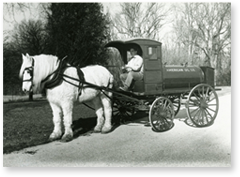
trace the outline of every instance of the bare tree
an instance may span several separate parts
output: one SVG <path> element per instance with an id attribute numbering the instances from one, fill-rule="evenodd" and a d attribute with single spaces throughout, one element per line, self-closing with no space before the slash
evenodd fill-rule
<path id="1" fill-rule="evenodd" d="M 219 58 L 220 53 L 224 50 L 224 48 L 230 45 L 231 25 L 231 16 L 230 18 L 231 10 L 231 3 L 185 3 L 183 8 L 181 17 L 175 24 L 175 29 L 178 34 L 178 39 L 188 47 L 189 47 L 189 59 L 194 57 L 192 55 L 194 51 L 193 49 L 199 48 L 205 55 L 205 61 L 206 65 L 216 67 L 218 68 L 218 66 L 221 62 Z"/>
<path id="2" fill-rule="evenodd" d="M 175 9 L 177 13 L 175 17 L 174 31 L 175 30 L 177 34 L 177 41 L 181 43 L 186 47 L 187 51 L 187 56 L 186 58 L 189 63 L 193 64 L 193 55 L 195 48 L 194 44 L 197 37 L 196 33 L 194 29 L 194 22 L 195 20 L 192 14 L 193 14 L 193 9 L 192 7 L 193 3 L 186 3 L 182 4 L 178 5 L 180 6 L 175 6 Z"/>
<path id="3" fill-rule="evenodd" d="M 112 20 L 114 29 L 113 29 L 115 33 L 121 34 L 117 37 L 122 38 L 141 37 L 154 39 L 158 37 L 158 34 L 160 30 L 165 23 L 165 21 L 164 20 L 167 14 L 168 10 L 166 10 L 165 5 L 160 3 L 120 3 L 121 8 L 121 12 L 115 14 L 115 15 Z"/>
<path id="4" fill-rule="evenodd" d="M 197 26 L 196 30 L 198 34 L 199 38 L 196 42 L 195 45 L 198 47 L 205 53 L 206 57 L 206 63 L 210 66 L 216 66 L 217 68 L 217 59 L 220 53 L 226 46 L 230 44 L 231 28 L 231 16 L 230 18 L 231 11 L 231 7 L 230 3 L 216 3 L 206 4 L 202 3 L 197 6 L 196 5 L 195 12 L 196 26 Z"/>

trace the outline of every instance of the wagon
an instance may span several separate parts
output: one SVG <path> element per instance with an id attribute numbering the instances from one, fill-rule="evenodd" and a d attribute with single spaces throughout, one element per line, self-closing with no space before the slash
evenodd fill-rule
<path id="1" fill-rule="evenodd" d="M 131 116 L 138 111 L 144 111 L 148 112 L 150 125 L 154 131 L 161 132 L 171 129 L 174 125 L 174 118 L 178 113 L 184 99 L 187 115 L 192 124 L 197 127 L 205 127 L 213 124 L 218 112 L 219 106 L 219 102 L 215 87 L 214 86 L 214 68 L 205 66 L 167 65 L 162 63 L 162 43 L 154 40 L 137 38 L 136 39 L 126 40 L 125 41 L 121 40 L 112 41 L 106 44 L 105 47 L 114 47 L 118 50 L 124 63 L 126 64 L 128 60 L 126 55 L 133 46 L 137 50 L 139 55 L 143 58 L 144 76 L 142 80 L 136 81 L 132 84 L 131 90 L 127 92 L 113 90 L 113 114 L 123 119 Z"/>

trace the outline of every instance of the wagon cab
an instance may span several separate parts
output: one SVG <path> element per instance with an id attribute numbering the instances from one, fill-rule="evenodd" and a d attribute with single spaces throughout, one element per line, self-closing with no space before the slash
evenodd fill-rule
<path id="1" fill-rule="evenodd" d="M 142 92 L 146 94 L 154 94 L 158 93 L 163 90 L 162 89 L 163 76 L 162 71 L 162 47 L 161 49 L 162 43 L 154 40 L 149 39 L 135 38 L 136 39 L 124 40 L 120 40 L 112 41 L 106 44 L 105 47 L 112 47 L 117 48 L 121 55 L 122 59 L 125 64 L 127 63 L 127 51 L 129 51 L 133 47 L 137 49 L 138 55 L 140 55 L 143 59 L 144 73 L 144 77 L 142 81 L 137 81 L 134 83 L 133 90 L 135 92 Z"/>

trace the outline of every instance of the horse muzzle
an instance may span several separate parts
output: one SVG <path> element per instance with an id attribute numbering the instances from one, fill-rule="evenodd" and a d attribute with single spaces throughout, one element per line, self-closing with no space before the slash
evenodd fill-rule
<path id="1" fill-rule="evenodd" d="M 24 83 L 22 87 L 22 91 L 26 93 L 32 92 L 33 91 L 32 88 L 32 84 L 30 83 Z"/>

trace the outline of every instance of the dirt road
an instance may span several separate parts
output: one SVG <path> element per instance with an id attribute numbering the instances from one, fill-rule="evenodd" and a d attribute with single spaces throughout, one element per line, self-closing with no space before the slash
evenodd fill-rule
<path id="1" fill-rule="evenodd" d="M 181 110 L 174 121 L 175 125 L 171 130 L 163 133 L 157 133 L 152 131 L 150 127 L 145 127 L 144 124 L 148 118 L 146 117 L 135 121 L 126 125 L 122 125 L 109 134 L 88 134 L 79 137 L 68 143 L 54 142 L 47 144 L 24 149 L 20 151 L 3 155 L 3 165 L 11 167 L 54 167 L 77 166 L 127 166 L 144 166 L 173 167 L 183 166 L 218 167 L 222 166 L 227 167 L 231 166 L 231 89 L 220 91 L 219 96 L 220 107 L 218 115 L 215 122 L 212 126 L 204 128 L 195 128 L 188 125 L 183 121 L 186 117 L 184 106 L 181 107 Z"/>

